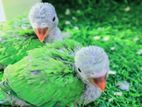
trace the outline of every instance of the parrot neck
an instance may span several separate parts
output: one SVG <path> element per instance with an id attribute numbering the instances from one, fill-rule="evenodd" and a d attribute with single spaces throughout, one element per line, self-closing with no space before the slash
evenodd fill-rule
<path id="1" fill-rule="evenodd" d="M 63 39 L 61 34 L 61 30 L 57 27 L 54 27 L 49 33 L 49 34 L 46 38 L 45 42 L 48 43 L 50 43 L 57 40 L 62 40 Z"/>
<path id="2" fill-rule="evenodd" d="M 81 98 L 81 101 L 83 99 L 84 103 L 83 101 L 84 105 L 85 105 L 94 101 L 98 98 L 99 98 L 102 92 L 98 87 L 91 84 L 87 84 L 86 87 L 86 89 L 83 94 Z"/>

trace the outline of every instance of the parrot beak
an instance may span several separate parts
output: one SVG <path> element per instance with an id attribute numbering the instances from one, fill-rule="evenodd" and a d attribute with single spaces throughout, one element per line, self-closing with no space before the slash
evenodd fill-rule
<path id="1" fill-rule="evenodd" d="M 48 34 L 48 27 L 44 27 L 46 28 L 37 28 L 36 27 L 35 32 L 38 38 L 41 42 L 43 42 Z"/>
<path id="2" fill-rule="evenodd" d="M 102 76 L 104 77 L 94 78 L 89 79 L 92 84 L 97 86 L 98 87 L 103 91 L 105 90 L 106 82 L 106 76 Z"/>

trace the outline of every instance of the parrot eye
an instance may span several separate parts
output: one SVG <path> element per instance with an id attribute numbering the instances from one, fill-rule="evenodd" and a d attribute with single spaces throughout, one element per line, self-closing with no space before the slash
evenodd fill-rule
<path id="1" fill-rule="evenodd" d="M 55 15 L 52 20 L 54 23 L 55 19 Z"/>
<path id="2" fill-rule="evenodd" d="M 80 68 L 78 68 L 78 71 L 81 72 Z"/>

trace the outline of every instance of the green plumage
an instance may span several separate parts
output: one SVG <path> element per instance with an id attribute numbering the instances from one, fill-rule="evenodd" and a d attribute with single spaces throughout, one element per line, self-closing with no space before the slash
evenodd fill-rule
<path id="1" fill-rule="evenodd" d="M 74 66 L 74 51 L 78 49 L 77 48 L 81 47 L 81 45 L 75 41 L 65 40 L 65 41 L 53 43 L 48 45 L 41 48 L 38 48 L 30 51 L 28 55 L 18 62 L 12 65 L 10 65 L 5 69 L 4 73 L 3 82 L 6 82 L 8 86 L 8 90 L 11 90 L 16 94 L 14 95 L 22 99 L 30 104 L 35 105 L 41 107 L 64 107 L 71 104 L 76 101 L 80 98 L 83 92 L 85 87 L 81 80 L 74 76 L 75 70 L 73 64 Z M 1 89 L 5 90 L 4 88 Z"/>
<path id="2" fill-rule="evenodd" d="M 7 38 L 1 42 L 0 43 L 0 65 L 5 66 L 10 65 L 8 64 L 12 64 L 18 61 L 23 58 L 23 57 L 27 55 L 27 51 L 41 46 L 44 45 L 37 40 L 24 38 L 20 37 L 22 38 L 17 39 L 15 38 Z"/>
<path id="3" fill-rule="evenodd" d="M 23 57 L 27 55 L 27 51 L 38 47 L 43 46 L 43 43 L 39 42 L 39 40 L 33 39 L 37 37 L 36 36 L 33 31 L 29 24 L 28 19 L 22 17 L 16 18 L 16 20 L 6 22 L 8 23 L 1 24 L 0 22 L 0 30 L 1 28 L 0 35 L 0 69 L 1 69 L 6 66 L 10 64 L 12 64 L 18 61 L 23 58 Z"/>

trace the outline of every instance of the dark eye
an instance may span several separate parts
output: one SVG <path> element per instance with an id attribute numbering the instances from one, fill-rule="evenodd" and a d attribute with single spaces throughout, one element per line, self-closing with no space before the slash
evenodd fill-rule
<path id="1" fill-rule="evenodd" d="M 78 71 L 81 72 L 80 68 L 78 68 Z"/>
<path id="2" fill-rule="evenodd" d="M 55 15 L 52 20 L 53 21 L 55 21 Z"/>

